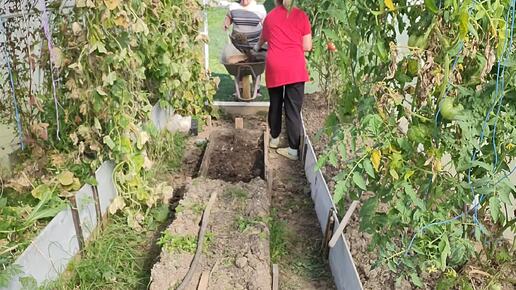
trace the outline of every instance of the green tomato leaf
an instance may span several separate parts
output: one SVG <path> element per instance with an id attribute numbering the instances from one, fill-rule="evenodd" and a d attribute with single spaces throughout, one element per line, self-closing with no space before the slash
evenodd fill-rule
<path id="1" fill-rule="evenodd" d="M 371 161 L 368 159 L 364 159 L 363 164 L 364 169 L 369 176 L 373 178 L 375 178 L 375 175 L 373 167 Z"/>
<path id="2" fill-rule="evenodd" d="M 424 286 L 423 282 L 419 276 L 418 277 L 417 273 L 410 273 L 410 278 L 412 283 L 416 286 L 420 288 L 422 288 Z"/>
<path id="3" fill-rule="evenodd" d="M 367 191 L 366 183 L 364 179 L 360 173 L 356 172 L 354 172 L 353 177 L 353 182 L 361 189 L 365 191 L 366 189 Z"/>
<path id="4" fill-rule="evenodd" d="M 496 223 L 500 218 L 500 199 L 496 196 L 492 196 L 489 200 L 489 206 L 490 212 L 494 222 Z"/>
<path id="5" fill-rule="evenodd" d="M 342 200 L 348 188 L 347 183 L 342 180 L 340 180 L 336 183 L 335 188 L 333 198 L 334 203 L 337 204 Z"/>
<path id="6" fill-rule="evenodd" d="M 431 11 L 432 13 L 437 14 L 439 12 L 439 8 L 437 7 L 436 2 L 435 0 L 425 0 L 424 2 L 427 9 Z"/>

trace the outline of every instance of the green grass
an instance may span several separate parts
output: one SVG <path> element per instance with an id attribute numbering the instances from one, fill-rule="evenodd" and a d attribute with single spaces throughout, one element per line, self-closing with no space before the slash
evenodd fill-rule
<path id="1" fill-rule="evenodd" d="M 281 258 L 287 255 L 288 251 L 287 238 L 288 232 L 286 222 L 280 219 L 274 209 L 271 213 L 271 216 L 269 220 L 270 240 L 270 251 L 271 259 L 272 263 L 278 263 Z"/>
<path id="2" fill-rule="evenodd" d="M 202 203 L 198 202 L 194 202 L 194 203 L 186 205 L 181 204 L 177 206 L 175 210 L 176 214 L 178 214 L 185 211 L 186 209 L 190 209 L 196 214 L 200 214 L 204 211 L 205 205 Z"/>
<path id="3" fill-rule="evenodd" d="M 240 216 L 235 219 L 235 226 L 238 230 L 238 231 L 242 233 L 246 231 L 248 229 L 256 225 L 260 224 L 264 222 L 264 219 L 259 217 L 252 217 Z"/>
<path id="4" fill-rule="evenodd" d="M 228 74 L 226 69 L 220 62 L 220 56 L 223 49 L 227 42 L 229 41 L 227 33 L 223 29 L 223 23 L 227 10 L 222 8 L 211 8 L 208 10 L 209 42 L 209 66 L 213 77 L 218 77 L 220 80 L 220 84 L 214 99 L 221 101 L 233 101 L 236 99 L 231 95 L 236 91 L 232 77 Z M 267 101 L 269 98 L 267 90 L 264 85 L 264 79 L 262 75 L 262 83 L 260 90 L 262 96 L 257 98 L 256 101 Z"/>
<path id="5" fill-rule="evenodd" d="M 228 196 L 229 196 L 236 199 L 244 200 L 248 198 L 249 194 L 248 192 L 241 188 L 237 186 L 231 186 L 227 188 L 226 188 L 224 193 Z"/>
<path id="6" fill-rule="evenodd" d="M 146 289 L 149 282 L 151 266 L 148 259 L 151 246 L 149 242 L 158 228 L 158 223 L 154 222 L 154 218 L 148 218 L 143 230 L 136 231 L 127 226 L 126 218 L 122 216 L 113 216 L 111 221 L 101 233 L 97 239 L 88 244 L 80 259 L 75 260 L 70 264 L 66 273 L 62 275 L 58 281 L 45 288 L 51 290 L 80 289 Z"/>
<path id="7" fill-rule="evenodd" d="M 179 133 L 172 133 L 167 130 L 165 130 L 159 133 L 154 132 L 154 139 L 150 141 L 147 147 L 147 152 L 148 156 L 154 163 L 151 169 L 150 176 L 162 176 L 177 171 L 181 167 L 182 159 L 186 145 L 186 136 Z"/>
<path id="8" fill-rule="evenodd" d="M 164 248 L 167 252 L 172 253 L 184 252 L 193 253 L 195 252 L 197 245 L 197 237 L 192 235 L 181 236 L 179 235 L 172 235 L 170 232 L 166 231 L 159 240 L 158 244 Z"/>

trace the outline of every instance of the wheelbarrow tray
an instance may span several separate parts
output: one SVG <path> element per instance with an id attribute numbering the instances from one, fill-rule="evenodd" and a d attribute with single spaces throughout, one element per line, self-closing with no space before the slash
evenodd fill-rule
<path id="1" fill-rule="evenodd" d="M 255 77 L 264 73 L 265 69 L 265 62 L 243 62 L 239 63 L 229 64 L 225 63 L 223 64 L 228 72 L 230 74 L 236 77 L 239 77 L 248 75 L 252 75 Z"/>

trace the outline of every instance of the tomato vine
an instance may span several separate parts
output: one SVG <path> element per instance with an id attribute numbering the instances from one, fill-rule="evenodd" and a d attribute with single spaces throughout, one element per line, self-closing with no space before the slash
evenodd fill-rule
<path id="1" fill-rule="evenodd" d="M 423 286 L 419 273 L 461 268 L 475 254 L 475 245 L 482 245 L 492 254 L 497 245 L 503 244 L 500 238 L 503 229 L 514 228 L 514 219 L 510 219 L 505 212 L 516 192 L 514 185 L 506 178 L 514 168 L 510 165 L 516 157 L 516 103 L 515 92 L 516 76 L 513 35 L 514 1 L 503 0 L 469 1 L 443 0 L 416 1 L 327 1 L 309 1 L 297 1 L 311 16 L 316 45 L 309 61 L 333 88 L 323 91 L 333 112 L 327 121 L 331 141 L 319 165 L 329 163 L 343 172 L 335 177 L 334 199 L 343 209 L 348 199 L 366 199 L 360 211 L 362 230 L 372 234 L 372 247 L 379 253 L 380 261 L 394 271 L 405 275 L 417 286 Z M 329 51 L 329 41 L 336 48 Z"/>

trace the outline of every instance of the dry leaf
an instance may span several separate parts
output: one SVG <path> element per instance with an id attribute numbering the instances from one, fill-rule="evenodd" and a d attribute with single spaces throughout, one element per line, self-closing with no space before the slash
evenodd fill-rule
<path id="1" fill-rule="evenodd" d="M 104 0 L 104 3 L 109 10 L 113 10 L 117 8 L 119 6 L 120 0 Z"/>
<path id="2" fill-rule="evenodd" d="M 78 35 L 82 32 L 82 28 L 80 24 L 78 22 L 74 22 L 72 25 L 72 30 L 74 35 Z"/>

